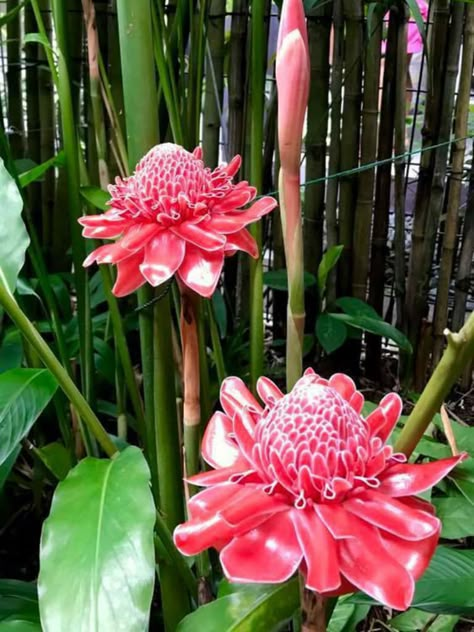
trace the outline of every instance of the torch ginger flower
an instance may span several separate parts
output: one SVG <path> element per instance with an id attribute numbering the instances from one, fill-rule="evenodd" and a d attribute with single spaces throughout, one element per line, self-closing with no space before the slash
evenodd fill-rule
<path id="1" fill-rule="evenodd" d="M 431 504 L 416 496 L 434 485 L 463 459 L 463 455 L 423 464 L 407 464 L 405 455 L 395 453 L 386 442 L 401 413 L 402 403 L 398 395 L 390 392 L 365 420 L 361 415 L 364 399 L 350 378 L 337 373 L 327 381 L 309 369 L 286 396 L 266 377 L 259 378 L 257 390 L 266 407 L 260 405 L 240 379 L 231 376 L 222 383 L 220 398 L 225 412 L 216 412 L 209 422 L 202 444 L 202 456 L 216 470 L 196 475 L 189 482 L 207 487 L 189 500 L 189 521 L 175 528 L 174 543 L 183 554 L 192 555 L 212 546 L 220 550 L 220 559 L 227 579 L 237 582 L 277 583 L 287 580 L 298 568 L 304 575 L 307 588 L 328 595 L 338 595 L 360 589 L 382 603 L 398 610 L 405 610 L 412 601 L 415 581 L 426 569 L 438 542 L 441 526 Z"/>
<path id="2" fill-rule="evenodd" d="M 82 236 L 96 239 L 121 237 L 116 242 L 96 248 L 84 261 L 84 267 L 96 262 L 117 264 L 117 279 L 112 292 L 117 296 L 124 296 L 136 290 L 146 282 L 156 286 L 168 280 L 176 273 L 184 284 L 202 296 L 209 297 L 213 294 L 221 273 L 225 256 L 242 250 L 257 259 L 258 249 L 255 241 L 245 227 L 269 212 L 276 206 L 276 201 L 269 197 L 261 198 L 245 211 L 240 208 L 255 199 L 256 189 L 244 181 L 234 185 L 232 181 L 241 164 L 240 156 L 234 157 L 228 165 L 219 167 L 212 171 L 203 165 L 201 148 L 196 148 L 192 154 L 176 144 L 166 143 L 152 148 L 140 161 L 133 175 L 125 179 L 117 178 L 115 184 L 109 187 L 111 195 L 110 210 L 100 215 L 82 217 L 79 221 L 84 228 Z"/>

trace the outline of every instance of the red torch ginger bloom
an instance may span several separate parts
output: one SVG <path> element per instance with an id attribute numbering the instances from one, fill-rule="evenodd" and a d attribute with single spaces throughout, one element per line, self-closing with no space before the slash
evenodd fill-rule
<path id="1" fill-rule="evenodd" d="M 188 504 L 190 519 L 175 530 L 174 539 L 179 550 L 186 555 L 194 555 L 211 546 L 218 548 L 223 569 L 229 580 L 237 582 L 282 583 L 299 569 L 304 574 L 307 588 L 328 595 L 342 594 L 360 589 L 379 601 L 398 610 L 405 610 L 412 601 L 415 580 L 421 576 L 433 555 L 440 533 L 440 523 L 431 504 L 417 497 L 419 493 L 432 487 L 463 459 L 463 455 L 423 464 L 408 464 L 404 455 L 395 453 L 386 442 L 401 413 L 402 403 L 398 395 L 392 393 L 384 397 L 377 409 L 364 419 L 361 414 L 364 399 L 350 378 L 336 373 L 328 382 L 309 369 L 286 396 L 266 377 L 259 378 L 257 390 L 266 407 L 261 406 L 238 377 L 227 378 L 221 386 L 221 402 L 225 412 L 216 412 L 209 422 L 202 444 L 202 456 L 216 470 L 196 475 L 189 481 L 207 488 L 191 498 Z"/>
<path id="2" fill-rule="evenodd" d="M 196 148 L 192 154 L 178 145 L 167 143 L 154 147 L 140 161 L 133 175 L 124 179 L 117 178 L 115 185 L 108 187 L 111 194 L 110 210 L 100 215 L 82 217 L 79 221 L 84 226 L 83 237 L 110 239 L 120 237 L 114 243 L 103 245 L 92 252 L 83 263 L 86 267 L 94 262 L 117 264 L 117 278 L 113 291 L 116 296 L 124 296 L 134 291 L 146 282 L 156 286 L 168 280 L 176 273 L 184 284 L 202 296 L 210 297 L 215 290 L 223 265 L 224 257 L 242 249 L 256 259 L 258 255 L 257 244 L 244 226 L 258 220 L 276 206 L 276 200 L 264 196 L 246 210 L 240 208 L 255 199 L 256 189 L 245 182 L 233 184 L 232 179 L 240 167 L 241 159 L 237 155 L 227 166 L 221 166 L 212 171 L 203 165 L 201 148 Z"/>

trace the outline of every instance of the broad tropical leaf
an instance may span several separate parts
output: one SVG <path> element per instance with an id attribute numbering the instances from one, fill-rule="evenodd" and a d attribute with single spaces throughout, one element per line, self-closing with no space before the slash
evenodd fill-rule
<path id="1" fill-rule="evenodd" d="M 5 462 L 11 453 L 28 433 L 34 423 L 51 399 L 57 388 L 57 382 L 47 369 L 13 369 L 0 374 L 0 465 Z"/>
<path id="2" fill-rule="evenodd" d="M 21 196 L 13 179 L 8 172 L 0 158 L 0 245 L 0 283 L 8 289 L 10 293 L 14 293 L 19 273 L 24 264 L 26 251 L 30 241 L 21 215 L 23 205 Z"/>
<path id="3" fill-rule="evenodd" d="M 40 571 L 38 585 L 42 628 L 44 632 L 71 630 L 75 632 L 116 632 L 121 629 L 131 632 L 143 632 L 147 629 L 155 574 L 153 535 L 155 511 L 149 483 L 150 475 L 148 466 L 141 451 L 136 447 L 129 447 L 111 460 L 86 458 L 73 469 L 55 491 L 50 515 L 44 525 L 40 548 Z"/>

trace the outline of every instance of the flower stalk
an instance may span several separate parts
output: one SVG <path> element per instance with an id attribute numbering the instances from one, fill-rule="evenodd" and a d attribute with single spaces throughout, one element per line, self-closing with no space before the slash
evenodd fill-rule
<path id="1" fill-rule="evenodd" d="M 198 324 L 199 312 L 199 298 L 197 294 L 180 283 L 181 301 L 180 323 L 183 357 L 183 388 L 184 392 L 183 411 L 183 428 L 185 459 L 185 471 L 187 476 L 196 474 L 199 469 L 200 435 L 201 408 L 200 403 L 200 364 Z"/>
<path id="2" fill-rule="evenodd" d="M 467 364 L 472 361 L 474 353 L 474 313 L 473 312 L 459 332 L 455 334 L 445 329 L 445 334 L 447 338 L 447 347 L 442 357 L 408 419 L 401 433 L 395 446 L 396 451 L 410 456 L 431 422 L 433 417 L 440 409 L 447 395 Z"/>
<path id="3" fill-rule="evenodd" d="M 300 188 L 300 165 L 301 143 L 305 116 L 309 93 L 310 70 L 308 42 L 304 11 L 301 0 L 288 0 L 283 3 L 281 16 L 276 65 L 276 76 L 278 92 L 278 136 L 281 165 L 279 179 L 281 217 L 288 279 L 287 348 L 287 390 L 291 389 L 301 375 L 303 366 L 303 348 L 305 315 L 304 296 L 304 267 Z"/>

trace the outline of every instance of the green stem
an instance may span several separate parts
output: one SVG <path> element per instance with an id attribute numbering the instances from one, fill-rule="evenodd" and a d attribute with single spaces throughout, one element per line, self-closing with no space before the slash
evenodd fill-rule
<path id="1" fill-rule="evenodd" d="M 227 371 L 225 365 L 224 357 L 218 328 L 212 304 L 209 300 L 207 303 L 207 308 L 211 338 L 218 380 L 219 384 L 227 377 Z"/>
<path id="2" fill-rule="evenodd" d="M 0 303 L 26 339 L 35 350 L 43 363 L 49 369 L 91 433 L 96 439 L 108 456 L 113 456 L 117 450 L 111 439 L 83 396 L 69 376 L 66 370 L 60 363 L 50 348 L 21 309 L 14 298 L 2 283 L 0 283 Z"/>
<path id="3" fill-rule="evenodd" d="M 252 113 L 250 135 L 251 139 L 250 156 L 250 182 L 261 192 L 263 181 L 263 156 L 262 152 L 263 142 L 264 116 L 265 66 L 265 0 L 252 0 L 251 38 L 251 109 Z M 255 223 L 250 227 L 250 231 L 257 243 L 260 253 L 259 259 L 250 261 L 250 378 L 252 387 L 255 391 L 257 378 L 263 374 L 264 358 L 263 286 L 262 237 L 261 223 Z"/>
<path id="4" fill-rule="evenodd" d="M 154 410 L 156 449 L 159 483 L 159 508 L 170 531 L 178 524 L 184 520 L 184 505 L 181 462 L 182 458 L 179 440 L 172 345 L 170 303 L 168 294 L 155 303 L 153 337 L 154 347 Z M 186 595 L 183 591 L 181 578 L 173 566 L 162 565 L 160 569 L 160 585 L 164 607 L 165 628 L 170 632 L 176 629 L 180 620 L 189 612 L 190 605 Z"/>
<path id="5" fill-rule="evenodd" d="M 395 446 L 395 450 L 410 456 L 434 416 L 440 409 L 446 396 L 465 367 L 471 361 L 474 354 L 474 311 L 458 333 L 445 332 L 447 337 L 447 347 L 441 359 L 408 419 L 401 433 Z"/>

